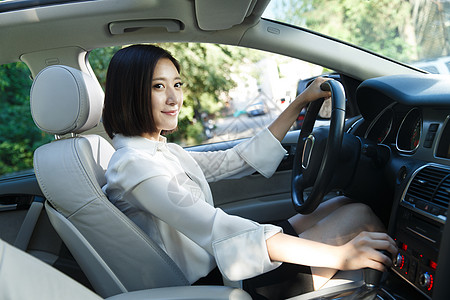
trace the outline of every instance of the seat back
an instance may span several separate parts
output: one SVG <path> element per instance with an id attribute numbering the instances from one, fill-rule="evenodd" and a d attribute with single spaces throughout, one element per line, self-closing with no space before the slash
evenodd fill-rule
<path id="1" fill-rule="evenodd" d="M 102 300 L 99 296 L 47 264 L 24 252 L 12 246 L 0 239 L 0 299 L 23 299 L 68 300 Z"/>
<path id="2" fill-rule="evenodd" d="M 72 133 L 72 137 L 58 139 L 37 149 L 34 155 L 34 167 L 38 182 L 47 200 L 46 208 L 51 222 L 92 284 L 97 293 L 104 297 L 124 292 L 151 288 L 184 285 L 190 285 L 178 267 L 163 250 L 109 201 L 101 188 L 106 182 L 104 174 L 114 149 L 104 138 L 96 135 L 77 136 L 77 134 L 96 126 L 100 122 L 104 95 L 96 79 L 78 70 L 65 66 L 48 66 L 36 76 L 32 87 L 30 100 L 33 119 L 38 127 L 47 132 L 57 135 Z"/>

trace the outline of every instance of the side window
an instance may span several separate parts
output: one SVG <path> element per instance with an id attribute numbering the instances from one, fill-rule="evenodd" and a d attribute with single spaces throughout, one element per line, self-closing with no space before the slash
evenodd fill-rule
<path id="1" fill-rule="evenodd" d="M 325 71 L 322 67 L 294 59 L 261 51 L 231 46 L 207 44 L 181 43 L 161 43 L 160 46 L 168 50 L 181 64 L 181 75 L 183 82 L 184 104 L 180 115 L 178 130 L 167 136 L 170 141 L 175 142 L 183 146 L 191 146 L 233 140 L 252 136 L 257 132 L 272 122 L 296 96 L 299 83 L 305 81 L 314 76 L 321 75 Z M 104 85 L 106 71 L 110 58 L 119 48 L 105 48 L 93 50 L 90 54 L 89 61 L 100 82 Z"/>
<path id="2" fill-rule="evenodd" d="M 28 68 L 24 63 L 13 63 L 0 66 L 0 177 L 16 174 L 18 172 L 25 171 L 33 168 L 33 153 L 36 148 L 52 139 L 52 137 L 40 131 L 35 125 L 32 119 L 30 109 L 29 95 L 32 82 Z"/>

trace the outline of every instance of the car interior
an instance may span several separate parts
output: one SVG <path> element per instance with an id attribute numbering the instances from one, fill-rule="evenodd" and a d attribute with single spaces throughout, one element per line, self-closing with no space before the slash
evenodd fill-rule
<path id="1" fill-rule="evenodd" d="M 271 179 L 256 173 L 244 178 L 223 180 L 210 184 L 215 204 L 226 212 L 263 223 L 276 223 L 298 213 L 311 213 L 319 203 L 337 195 L 346 195 L 371 207 L 399 248 L 392 267 L 381 275 L 368 270 L 340 273 L 320 290 L 297 296 L 291 299 L 447 299 L 450 293 L 446 284 L 450 275 L 450 226 L 446 223 L 450 193 L 450 77 L 432 74 L 312 31 L 261 17 L 271 0 L 80 0 L 0 1 L 0 39 L 5 42 L 0 46 L 0 64 L 24 62 L 31 73 L 30 109 L 35 125 L 41 130 L 55 136 L 54 140 L 38 147 L 34 153 L 33 170 L 0 177 L 0 299 L 91 299 L 251 299 L 239 282 L 224 281 L 223 286 L 191 286 L 179 268 L 157 244 L 110 202 L 102 190 L 109 161 L 114 151 L 101 123 L 104 92 L 89 62 L 89 54 L 93 49 L 142 43 L 205 43 L 229 45 L 260 50 L 298 59 L 322 66 L 334 72 L 325 75 L 333 79 L 327 88 L 332 92 L 330 126 L 315 126 L 321 101 L 308 108 L 301 128 L 289 132 L 281 143 L 288 152 Z M 243 140 L 237 140 L 185 147 L 189 151 L 227 150 Z"/>

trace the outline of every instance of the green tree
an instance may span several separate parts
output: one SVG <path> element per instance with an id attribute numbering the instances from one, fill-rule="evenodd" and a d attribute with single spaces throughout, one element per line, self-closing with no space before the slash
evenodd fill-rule
<path id="1" fill-rule="evenodd" d="M 0 175 L 15 172 L 33 167 L 33 151 L 42 144 L 51 140 L 51 136 L 40 131 L 35 125 L 32 119 L 30 110 L 29 93 L 32 82 L 30 78 L 30 72 L 24 63 L 13 63 L 0 66 Z"/>
<path id="2" fill-rule="evenodd" d="M 231 71 L 236 63 L 248 58 L 248 51 L 244 49 L 214 44 L 182 43 L 163 43 L 159 45 L 167 50 L 180 62 L 181 68 L 181 74 L 185 84 L 183 88 L 184 96 L 184 103 L 179 119 L 178 129 L 168 136 L 169 141 L 174 141 L 186 145 L 198 144 L 204 139 L 203 128 L 201 120 L 202 113 L 212 118 L 219 116 L 225 105 L 228 100 L 227 95 L 228 91 L 234 87 L 235 83 L 230 76 Z M 89 60 L 92 67 L 101 84 L 104 86 L 106 78 L 107 67 L 111 58 L 120 47 L 113 47 L 93 50 L 89 56 Z"/>
<path id="3" fill-rule="evenodd" d="M 312 30 L 320 32 L 365 48 L 395 59 L 406 61 L 417 55 L 416 45 L 408 38 L 408 31 L 413 23 L 405 24 L 405 20 L 411 20 L 412 7 L 410 2 L 402 0 L 384 0 L 370 1 L 348 0 L 306 0 L 302 1 L 290 0 L 283 0 L 278 2 L 278 17 L 286 21 L 304 26 Z"/>
<path id="4" fill-rule="evenodd" d="M 92 50 L 89 54 L 89 62 L 99 82 L 104 90 L 106 82 L 106 75 L 109 64 L 112 57 L 121 47 L 117 46 L 118 47 L 110 47 L 100 48 Z"/>
<path id="5" fill-rule="evenodd" d="M 412 24 L 409 36 L 414 43 L 418 45 L 417 50 L 417 59 L 432 59 L 438 57 L 445 56 L 450 54 L 450 49 L 448 25 L 450 20 L 450 16 L 445 12 L 449 11 L 450 3 L 446 1 L 409 0 L 411 7 L 410 25 Z"/>
<path id="6" fill-rule="evenodd" d="M 231 72 L 237 72 L 236 67 L 242 61 L 256 60 L 260 57 L 254 54 L 250 55 L 246 49 L 210 44 L 178 43 L 180 44 L 160 44 L 167 49 L 181 62 L 183 80 L 186 84 L 184 90 L 184 107 L 180 116 L 178 130 L 168 136 L 169 140 L 178 142 L 182 144 L 195 144 L 200 142 L 204 139 L 201 118 L 202 112 L 212 118 L 220 115 L 228 99 L 228 91 L 234 87 L 235 83 L 230 76 Z M 33 168 L 33 152 L 39 146 L 50 141 L 53 137 L 43 132 L 36 127 L 32 119 L 30 110 L 29 95 L 32 82 L 29 70 L 24 63 L 13 63 L 0 66 L 0 175 Z M 88 58 L 91 65 L 102 86 L 105 86 L 107 68 L 113 55 L 120 47 L 111 47 L 92 50 Z"/>
<path id="7" fill-rule="evenodd" d="M 235 83 L 230 76 L 232 67 L 235 62 L 243 59 L 244 55 L 242 49 L 213 44 L 181 43 L 164 43 L 160 45 L 169 51 L 180 62 L 181 68 L 181 74 L 185 85 L 183 90 L 184 94 L 184 100 L 183 109 L 180 114 L 178 130 L 173 133 L 169 136 L 169 140 L 181 142 L 185 144 L 196 144 L 204 140 L 201 114 L 205 114 L 213 118 L 218 116 L 220 112 L 225 106 L 228 91 L 234 87 Z"/>

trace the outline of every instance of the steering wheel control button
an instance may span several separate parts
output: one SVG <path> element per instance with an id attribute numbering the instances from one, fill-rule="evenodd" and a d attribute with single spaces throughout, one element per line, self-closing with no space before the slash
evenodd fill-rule
<path id="1" fill-rule="evenodd" d="M 397 183 L 400 184 L 406 179 L 407 175 L 407 170 L 405 166 L 402 166 L 398 172 Z"/>
<path id="2" fill-rule="evenodd" d="M 362 148 L 362 153 L 368 157 L 375 157 L 377 155 L 376 148 L 374 145 L 364 144 Z"/>
<path id="3" fill-rule="evenodd" d="M 439 124 L 431 124 L 426 135 L 424 145 L 425 148 L 431 148 L 436 135 Z"/>

